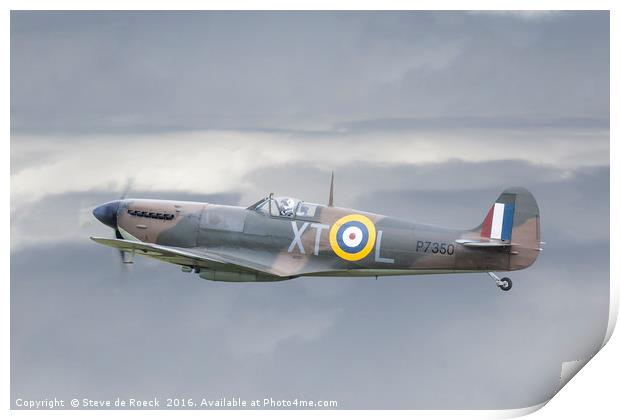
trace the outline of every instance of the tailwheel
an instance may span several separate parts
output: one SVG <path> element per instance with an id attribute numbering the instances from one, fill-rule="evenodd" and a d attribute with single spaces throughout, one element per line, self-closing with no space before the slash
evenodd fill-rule
<path id="1" fill-rule="evenodd" d="M 492 272 L 488 272 L 489 276 L 493 279 L 494 279 L 497 286 L 503 291 L 509 291 L 512 287 L 512 283 L 511 279 L 507 277 L 501 278 L 494 273 Z"/>
<path id="2" fill-rule="evenodd" d="M 512 282 L 510 278 L 506 277 L 505 277 L 500 280 L 502 282 L 501 286 L 499 283 L 498 286 L 499 288 L 504 291 L 509 291 L 512 287 Z"/>

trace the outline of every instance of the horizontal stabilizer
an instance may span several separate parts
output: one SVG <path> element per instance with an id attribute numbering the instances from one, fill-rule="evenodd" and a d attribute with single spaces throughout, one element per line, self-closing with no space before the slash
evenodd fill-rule
<path id="1" fill-rule="evenodd" d="M 455 241 L 464 246 L 474 248 L 504 248 L 512 246 L 510 242 L 490 241 L 481 241 L 465 239 L 460 239 Z"/>

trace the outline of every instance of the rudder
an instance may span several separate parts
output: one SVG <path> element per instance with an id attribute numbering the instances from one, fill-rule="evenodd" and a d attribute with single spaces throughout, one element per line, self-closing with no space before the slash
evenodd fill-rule
<path id="1" fill-rule="evenodd" d="M 516 270 L 528 267 L 534 263 L 540 251 L 540 214 L 538 205 L 533 195 L 527 189 L 519 187 L 512 187 L 503 191 L 490 209 L 481 225 L 475 229 L 483 239 L 500 240 L 510 243 L 510 257 L 508 270 Z"/>
<path id="2" fill-rule="evenodd" d="M 516 194 L 501 193 L 503 194 L 498 198 L 494 204 L 489 210 L 481 226 L 481 237 L 492 239 L 500 239 L 504 241 L 511 241 L 515 208 Z"/>

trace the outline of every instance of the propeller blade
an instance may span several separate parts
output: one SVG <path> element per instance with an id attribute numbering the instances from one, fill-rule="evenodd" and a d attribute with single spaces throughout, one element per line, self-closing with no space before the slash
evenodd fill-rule
<path id="1" fill-rule="evenodd" d="M 132 187 L 133 183 L 133 178 L 129 178 L 126 183 L 125 187 L 119 199 L 122 200 L 126 198 L 129 192 Z"/>
<path id="2" fill-rule="evenodd" d="M 124 265 L 129 264 L 133 264 L 133 253 L 128 251 L 119 250 L 121 260 L 123 264 Z"/>
<path id="3" fill-rule="evenodd" d="M 123 264 L 132 264 L 133 262 L 133 252 L 126 251 L 122 250 L 119 250 L 121 260 Z M 117 239 L 124 239 L 124 238 L 121 233 L 118 229 L 115 229 L 115 235 Z"/>

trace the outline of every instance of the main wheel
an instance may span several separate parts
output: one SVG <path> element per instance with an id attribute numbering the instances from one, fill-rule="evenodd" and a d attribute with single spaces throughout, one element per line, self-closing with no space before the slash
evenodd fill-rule
<path id="1" fill-rule="evenodd" d="M 506 277 L 505 277 L 501 279 L 501 280 L 503 284 L 499 286 L 501 290 L 505 291 L 509 291 L 512 287 L 512 282 L 510 278 Z"/>

